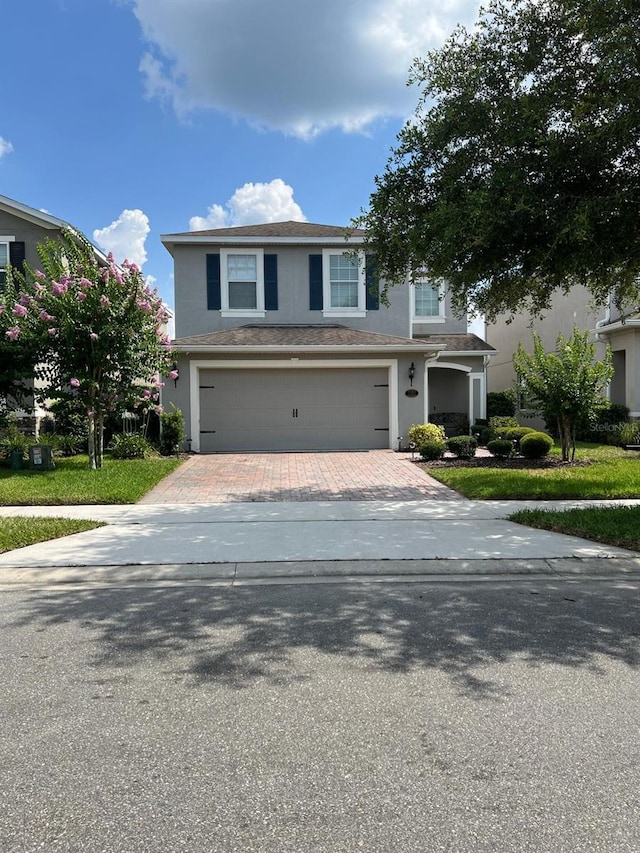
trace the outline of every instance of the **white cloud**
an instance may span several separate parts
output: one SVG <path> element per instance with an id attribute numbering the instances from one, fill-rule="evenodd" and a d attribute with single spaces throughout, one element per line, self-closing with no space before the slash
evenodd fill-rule
<path id="1" fill-rule="evenodd" d="M 360 131 L 377 118 L 389 116 L 407 117 L 416 105 L 417 94 L 405 86 L 411 60 L 442 44 L 457 22 L 470 24 L 476 19 L 480 0 L 348 0 L 324 0 L 320 2 L 297 0 L 216 0 L 129 0 L 149 46 L 140 63 L 148 96 L 168 99 L 180 115 L 195 109 L 215 109 L 262 127 L 275 129 L 307 139 L 336 126 L 347 132 Z"/>
<path id="2" fill-rule="evenodd" d="M 2 137 L 0 137 L 0 159 L 6 155 L 12 153 L 14 149 L 12 143 Z"/>
<path id="3" fill-rule="evenodd" d="M 131 210 L 125 209 L 116 220 L 104 228 L 94 230 L 93 238 L 104 251 L 113 253 L 116 262 L 120 263 L 126 259 L 142 267 L 148 257 L 145 247 L 146 238 L 150 231 L 149 219 L 140 209 Z"/>
<path id="4" fill-rule="evenodd" d="M 277 177 L 269 183 L 246 183 L 235 191 L 224 207 L 216 203 L 209 207 L 206 217 L 194 216 L 189 221 L 189 226 L 192 231 L 253 224 L 293 220 L 298 221 L 307 221 L 300 207 L 293 199 L 293 188 Z"/>

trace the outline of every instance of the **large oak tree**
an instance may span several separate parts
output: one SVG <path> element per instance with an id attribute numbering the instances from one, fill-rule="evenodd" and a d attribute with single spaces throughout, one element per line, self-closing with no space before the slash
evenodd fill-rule
<path id="1" fill-rule="evenodd" d="M 358 224 L 368 230 L 368 250 L 376 253 L 380 272 L 394 283 L 422 270 L 448 281 L 458 313 L 472 303 L 491 320 L 499 313 L 526 310 L 536 313 L 548 307 L 552 293 L 583 283 L 599 305 L 611 294 L 618 305 L 633 303 L 638 298 L 640 273 L 640 5 L 637 0 L 493 0 L 472 31 L 459 27 L 441 49 L 414 63 L 410 81 L 420 87 L 421 95 L 415 118 L 399 134 L 398 143 Z"/>

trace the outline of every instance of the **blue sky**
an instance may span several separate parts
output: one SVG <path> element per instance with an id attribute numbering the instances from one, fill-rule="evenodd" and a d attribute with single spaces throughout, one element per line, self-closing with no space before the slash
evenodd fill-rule
<path id="1" fill-rule="evenodd" d="M 419 93 L 405 86 L 411 60 L 443 42 L 457 22 L 471 24 L 479 11 L 475 0 L 64 0 L 4 0 L 0 75 L 4 82 L 0 128 L 0 193 L 69 221 L 120 261 L 126 257 L 141 263 L 169 305 L 173 305 L 172 260 L 160 242 L 161 233 L 292 219 L 344 225 L 366 205 L 377 173 L 382 172 L 398 131 L 415 107 Z"/>

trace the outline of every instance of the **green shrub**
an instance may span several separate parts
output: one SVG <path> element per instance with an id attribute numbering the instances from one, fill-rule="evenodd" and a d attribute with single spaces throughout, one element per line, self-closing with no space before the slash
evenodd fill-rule
<path id="1" fill-rule="evenodd" d="M 164 455 L 169 455 L 176 451 L 185 440 L 186 436 L 184 418 L 181 410 L 171 403 L 171 411 L 162 413 L 160 417 L 161 424 L 160 441 L 160 452 Z"/>
<path id="2" fill-rule="evenodd" d="M 34 442 L 33 438 L 25 435 L 18 430 L 16 426 L 10 425 L 8 429 L 5 431 L 0 439 L 0 455 L 2 458 L 9 459 L 13 452 L 20 452 L 22 459 L 26 458 L 28 454 L 28 449 Z"/>
<path id="3" fill-rule="evenodd" d="M 427 440 L 419 446 L 418 451 L 421 457 L 426 460 L 431 461 L 442 459 L 446 449 L 446 445 L 444 440 Z"/>
<path id="4" fill-rule="evenodd" d="M 485 426 L 480 428 L 478 441 L 481 446 L 488 446 L 489 442 L 498 438 L 498 434 L 496 430 L 489 426 Z"/>
<path id="5" fill-rule="evenodd" d="M 636 444 L 640 443 L 640 422 L 628 422 L 621 425 L 619 433 L 620 444 L 623 446 Z"/>
<path id="6" fill-rule="evenodd" d="M 447 440 L 446 444 L 449 451 L 453 453 L 457 458 L 466 459 L 470 459 L 474 457 L 476 453 L 477 443 L 476 439 L 472 436 L 456 436 Z"/>
<path id="7" fill-rule="evenodd" d="M 525 435 L 530 434 L 536 431 L 533 428 L 524 426 L 520 426 L 516 427 L 509 427 L 501 432 L 500 437 L 512 441 L 516 441 L 516 448 L 518 448 L 521 440 Z"/>
<path id="8" fill-rule="evenodd" d="M 520 452 L 526 459 L 540 459 L 547 456 L 554 443 L 552 438 L 545 433 L 535 431 L 524 436 L 520 443 Z"/>
<path id="9" fill-rule="evenodd" d="M 506 390 L 499 392 L 489 392 L 487 395 L 487 416 L 490 418 L 497 416 L 501 417 L 508 416 L 514 417 L 516 408 L 515 405 L 515 396 L 513 390 Z"/>
<path id="10" fill-rule="evenodd" d="M 495 439 L 488 442 L 487 448 L 493 456 L 500 458 L 510 458 L 514 453 L 514 447 L 512 441 L 505 439 Z"/>
<path id="11" fill-rule="evenodd" d="M 409 443 L 419 449 L 426 441 L 439 441 L 444 443 L 445 437 L 444 427 L 431 423 L 414 425 L 409 428 L 408 433 Z"/>
<path id="12" fill-rule="evenodd" d="M 77 455 L 82 452 L 86 452 L 86 437 L 82 436 L 74 435 L 42 434 L 42 438 L 41 443 L 51 445 L 55 456 L 70 457 Z"/>
<path id="13" fill-rule="evenodd" d="M 115 434 L 109 446 L 109 450 L 113 459 L 145 459 L 156 455 L 152 447 L 146 439 L 141 434 L 133 434 L 129 435 Z"/>
<path id="14" fill-rule="evenodd" d="M 519 424 L 516 418 L 512 416 L 493 416 L 489 418 L 489 426 L 497 430 L 501 430 L 512 427 L 518 427 Z"/>

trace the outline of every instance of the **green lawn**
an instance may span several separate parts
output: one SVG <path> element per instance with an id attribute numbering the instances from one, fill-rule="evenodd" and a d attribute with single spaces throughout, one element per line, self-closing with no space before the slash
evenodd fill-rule
<path id="1" fill-rule="evenodd" d="M 611 545 L 640 551 L 640 506 L 627 507 L 618 506 L 616 507 L 592 507 L 572 509 L 565 511 L 555 511 L 540 509 L 519 511 L 510 516 L 510 520 L 529 526 L 573 535 Z"/>
<path id="2" fill-rule="evenodd" d="M 0 553 L 29 545 L 104 526 L 104 523 L 86 520 L 76 520 L 61 518 L 13 517 L 2 517 L 0 525 Z"/>
<path id="3" fill-rule="evenodd" d="M 57 459 L 55 471 L 32 472 L 28 470 L 12 471 L 8 467 L 0 468 L 0 505 L 40 505 L 123 504 L 135 503 L 149 490 L 180 464 L 180 460 L 168 457 L 139 460 L 114 460 L 105 457 L 103 469 L 90 471 L 86 455 L 68 458 Z"/>
<path id="4" fill-rule="evenodd" d="M 547 469 L 467 468 L 434 468 L 425 463 L 424 468 L 430 475 L 471 499 L 541 499 L 580 499 L 635 498 L 640 497 L 640 455 L 611 446 L 583 444 L 577 449 L 576 460 L 591 460 L 591 465 L 575 467 L 556 467 Z"/>

